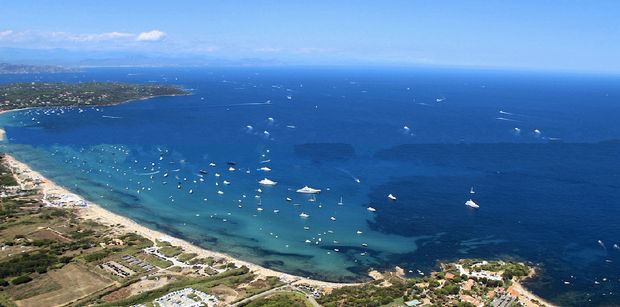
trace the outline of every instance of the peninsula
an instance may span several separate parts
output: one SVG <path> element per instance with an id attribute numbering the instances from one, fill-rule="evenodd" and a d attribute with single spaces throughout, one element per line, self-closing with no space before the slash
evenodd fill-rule
<path id="1" fill-rule="evenodd" d="M 80 71 L 78 69 L 60 66 L 52 65 L 30 65 L 18 64 L 0 63 L 0 74 L 28 74 L 51 73 L 68 73 Z"/>
<path id="2" fill-rule="evenodd" d="M 85 82 L 75 83 L 53 82 L 29 82 L 27 83 L 16 83 L 0 85 L 0 111 L 7 111 L 17 109 L 44 107 L 77 106 L 100 106 L 113 105 L 136 99 L 144 99 L 161 96 L 168 96 L 189 95 L 187 91 L 175 85 L 147 84 L 134 84 L 114 82 Z"/>

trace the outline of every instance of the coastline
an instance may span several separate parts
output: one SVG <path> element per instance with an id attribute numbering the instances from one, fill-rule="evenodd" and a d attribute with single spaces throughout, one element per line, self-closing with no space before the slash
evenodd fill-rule
<path id="1" fill-rule="evenodd" d="M 65 188 L 59 185 L 37 172 L 33 170 L 27 165 L 17 160 L 9 154 L 5 154 L 5 160 L 11 167 L 22 173 L 30 173 L 33 177 L 37 177 L 41 179 L 39 186 L 44 195 L 50 194 L 63 195 L 68 198 L 82 201 L 87 205 L 83 206 L 72 206 L 68 208 L 75 208 L 78 216 L 83 219 L 88 220 L 93 220 L 101 224 L 111 227 L 116 231 L 127 233 L 134 233 L 142 236 L 154 242 L 164 240 L 169 242 L 173 245 L 183 248 L 187 252 L 195 253 L 202 257 L 210 257 L 223 259 L 238 266 L 246 266 L 255 274 L 261 277 L 273 276 L 288 281 L 293 284 L 305 284 L 323 288 L 327 287 L 332 288 L 347 286 L 359 285 L 361 283 L 340 283 L 330 282 L 312 279 L 272 270 L 253 263 L 241 260 L 220 252 L 213 251 L 197 246 L 186 241 L 169 235 L 159 231 L 151 229 L 136 222 L 128 218 L 112 212 L 104 208 L 93 202 L 86 200 Z"/>
<path id="2" fill-rule="evenodd" d="M 109 227 L 115 231 L 122 233 L 134 233 L 142 236 L 154 242 L 159 241 L 166 241 L 183 249 L 187 252 L 195 253 L 202 257 L 210 257 L 223 259 L 238 266 L 246 266 L 256 275 L 263 278 L 271 276 L 277 277 L 290 284 L 304 284 L 325 289 L 361 285 L 365 283 L 340 283 L 323 281 L 289 274 L 266 268 L 256 264 L 235 258 L 224 253 L 209 250 L 186 241 L 169 235 L 160 231 L 154 230 L 140 224 L 128 218 L 110 211 L 93 202 L 84 199 L 78 195 L 59 185 L 32 169 L 26 164 L 19 161 L 10 155 L 5 153 L 5 161 L 14 169 L 21 173 L 29 173 L 32 177 L 40 179 L 37 188 L 41 189 L 44 195 L 60 195 L 68 199 L 72 199 L 75 204 L 63 208 L 75 209 L 79 218 L 86 220 L 92 220 Z M 508 291 L 522 302 L 536 301 L 545 306 L 558 306 L 542 298 L 527 289 L 521 282 L 533 277 L 538 273 L 534 267 L 527 277 L 520 279 L 513 279 Z M 375 277 L 381 275 L 381 272 L 370 271 L 368 276 Z M 86 204 L 81 206 L 74 205 L 78 203 Z"/>

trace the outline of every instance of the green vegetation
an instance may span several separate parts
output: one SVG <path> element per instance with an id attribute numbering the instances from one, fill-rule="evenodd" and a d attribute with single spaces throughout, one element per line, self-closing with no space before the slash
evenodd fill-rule
<path id="1" fill-rule="evenodd" d="M 186 262 L 196 257 L 198 255 L 195 253 L 181 253 L 177 258 L 179 261 Z"/>
<path id="2" fill-rule="evenodd" d="M 138 84 L 129 84 L 113 82 L 58 83 L 49 83 L 34 82 L 30 83 L 17 83 L 2 85 L 0 87 L 0 110 L 6 110 L 37 107 L 66 106 L 81 106 L 112 105 L 135 99 L 140 99 L 158 96 L 185 95 L 189 93 L 176 86 L 170 85 Z"/>
<path id="3" fill-rule="evenodd" d="M 33 280 L 30 276 L 26 275 L 24 275 L 15 278 L 11 280 L 11 284 L 16 285 L 27 283 Z"/>
<path id="4" fill-rule="evenodd" d="M 329 294 L 321 297 L 318 301 L 321 305 L 328 307 L 333 306 L 342 306 L 343 304 L 347 306 L 379 306 L 388 304 L 397 299 L 402 297 L 407 289 L 406 283 L 395 280 L 391 287 L 380 287 L 376 282 L 368 283 L 358 286 L 349 286 L 335 289 Z"/>
<path id="5" fill-rule="evenodd" d="M 165 247 L 161 247 L 159 250 L 160 253 L 167 257 L 173 257 L 178 255 L 182 253 L 182 249 L 180 247 L 174 246 L 163 246 Z"/>
<path id="6" fill-rule="evenodd" d="M 303 294 L 298 292 L 281 292 L 269 296 L 265 298 L 261 298 L 253 301 L 246 305 L 243 306 L 248 307 L 287 307 L 291 306 L 296 307 L 310 307 L 312 306 L 307 300 Z"/>
<path id="7" fill-rule="evenodd" d="M 0 278 L 15 276 L 37 272 L 44 273 L 50 267 L 58 262 L 58 257 L 46 253 L 36 252 L 34 253 L 25 253 L 10 259 L 7 261 L 0 262 Z"/>

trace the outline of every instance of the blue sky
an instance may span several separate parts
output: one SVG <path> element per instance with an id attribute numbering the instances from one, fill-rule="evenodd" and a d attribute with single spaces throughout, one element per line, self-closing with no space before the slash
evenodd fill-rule
<path id="1" fill-rule="evenodd" d="M 30 48 L 34 49 L 61 48 L 77 51 L 111 51 L 180 56 L 211 56 L 215 58 L 239 59 L 244 58 L 272 59 L 293 64 L 367 64 L 499 67 L 550 70 L 574 70 L 620 72 L 620 1 L 589 0 L 441 1 L 321 1 L 251 1 L 116 1 L 66 1 L 8 1 L 0 0 L 0 47 Z"/>

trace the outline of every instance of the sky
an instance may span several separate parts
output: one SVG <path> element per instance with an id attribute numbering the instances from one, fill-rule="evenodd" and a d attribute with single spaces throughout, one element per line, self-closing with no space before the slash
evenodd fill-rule
<path id="1" fill-rule="evenodd" d="M 0 0 L 0 48 L 54 49 L 61 48 L 78 54 L 103 51 L 184 57 L 204 57 L 218 59 L 259 59 L 288 64 L 317 65 L 349 64 L 354 65 L 422 65 L 620 72 L 620 0 L 562 0 L 448 1 L 444 0 L 376 1 L 351 0 L 263 1 L 254 0 L 202 1 L 145 1 L 37 0 Z"/>

